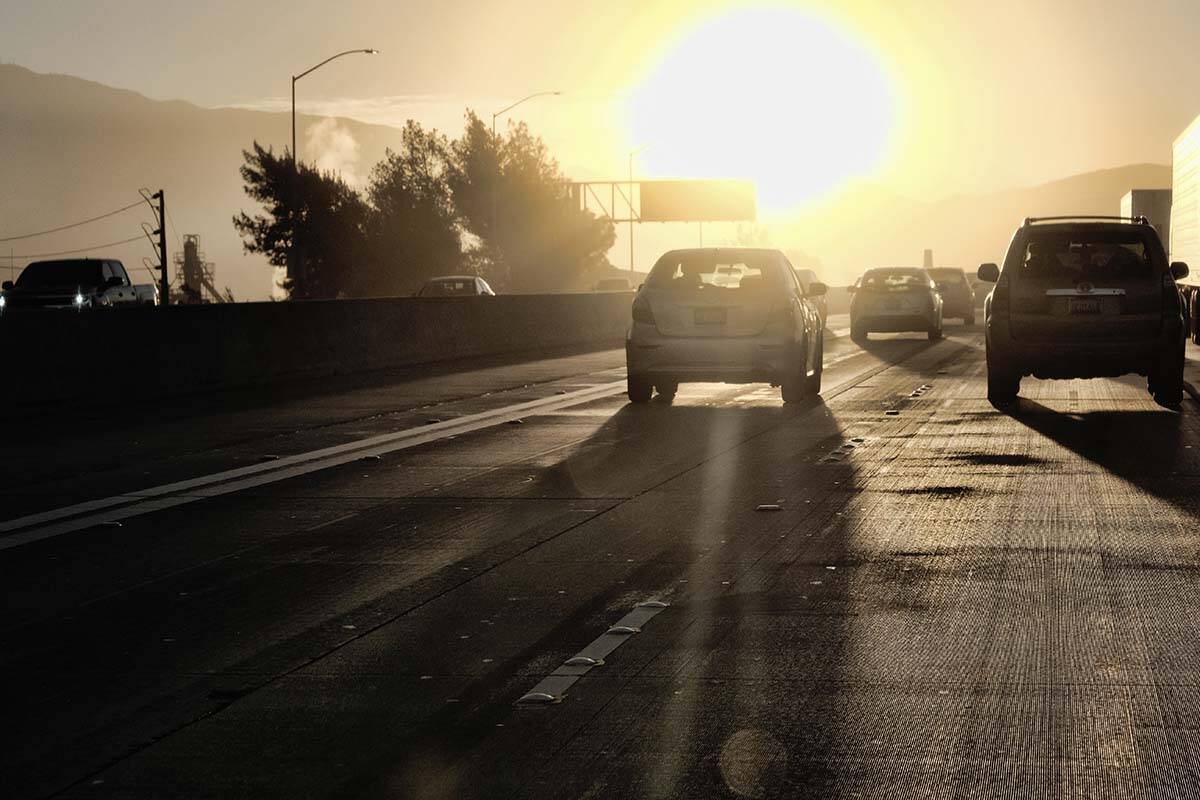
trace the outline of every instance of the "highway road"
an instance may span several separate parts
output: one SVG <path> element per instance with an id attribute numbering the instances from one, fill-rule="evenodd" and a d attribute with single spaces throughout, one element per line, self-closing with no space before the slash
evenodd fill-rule
<path id="1" fill-rule="evenodd" d="M 792 408 L 767 386 L 684 385 L 674 403 L 626 404 L 621 351 L 559 356 L 522 364 L 480 362 L 461 372 L 395 374 L 378 380 L 123 421 L 51 419 L 6 432 L 0 541 L 0 669 L 5 700 L 0 769 L 5 798 L 678 798 L 1195 797 L 1200 783 L 1200 429 L 1193 399 L 1178 413 L 1155 407 L 1138 379 L 1024 383 L 1019 406 L 1003 414 L 986 403 L 981 329 L 949 325 L 945 341 L 885 335 L 862 351 L 842 336 L 828 346 L 824 398 Z"/>

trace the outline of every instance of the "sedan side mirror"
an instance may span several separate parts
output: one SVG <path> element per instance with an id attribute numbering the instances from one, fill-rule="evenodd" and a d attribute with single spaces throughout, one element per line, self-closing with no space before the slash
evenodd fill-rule
<path id="1" fill-rule="evenodd" d="M 11 290 L 15 287 L 13 281 L 9 280 L 10 281 L 4 281 L 0 287 L 4 290 Z"/>
<path id="2" fill-rule="evenodd" d="M 852 284 L 846 287 L 846 291 L 849 293 L 853 293 L 857 291 L 857 286 Z"/>
<path id="3" fill-rule="evenodd" d="M 819 282 L 810 283 L 806 292 L 806 295 L 812 297 L 818 297 L 826 295 L 828 290 L 826 284 Z"/>
<path id="4" fill-rule="evenodd" d="M 994 263 L 984 263 L 978 268 L 977 275 L 980 280 L 989 283 L 994 283 L 998 281 L 999 275 L 999 267 Z"/>
<path id="5" fill-rule="evenodd" d="M 1175 280 L 1180 280 L 1188 276 L 1189 272 L 1189 266 L 1184 262 L 1172 262 L 1170 266 L 1170 272 Z"/>

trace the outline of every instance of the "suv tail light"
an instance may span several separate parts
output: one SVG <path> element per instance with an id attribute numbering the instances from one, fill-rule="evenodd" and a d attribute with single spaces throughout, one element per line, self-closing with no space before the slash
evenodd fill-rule
<path id="1" fill-rule="evenodd" d="M 1162 279 L 1162 308 L 1164 313 L 1170 313 L 1180 310 L 1181 306 L 1181 297 L 1179 289 L 1172 274 L 1168 272 L 1163 274 Z"/>
<path id="2" fill-rule="evenodd" d="M 639 295 L 634 300 L 632 306 L 632 317 L 635 322 L 650 324 L 655 324 L 654 316 L 649 303 L 645 298 Z"/>
<path id="3" fill-rule="evenodd" d="M 992 293 L 992 304 L 991 309 L 993 314 L 999 313 L 1006 315 L 1009 313 L 1010 307 L 1009 297 L 1010 293 L 1009 276 L 1002 272 L 999 277 Z"/>

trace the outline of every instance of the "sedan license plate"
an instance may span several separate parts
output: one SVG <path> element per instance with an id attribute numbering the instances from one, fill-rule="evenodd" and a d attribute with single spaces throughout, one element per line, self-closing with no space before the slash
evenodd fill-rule
<path id="1" fill-rule="evenodd" d="M 1101 311 L 1101 304 L 1099 298 L 1068 298 L 1068 313 L 1073 315 L 1078 314 L 1099 314 Z"/>
<path id="2" fill-rule="evenodd" d="M 724 325 L 727 321 L 727 309 L 723 308 L 698 308 L 694 310 L 694 320 L 696 325 Z"/>

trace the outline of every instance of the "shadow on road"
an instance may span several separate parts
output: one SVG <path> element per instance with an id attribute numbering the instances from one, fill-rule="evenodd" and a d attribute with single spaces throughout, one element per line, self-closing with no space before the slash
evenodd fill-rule
<path id="1" fill-rule="evenodd" d="M 1023 396 L 1003 413 L 1151 495 L 1167 500 L 1196 516 L 1195 484 L 1187 479 L 1200 473 L 1200 458 L 1186 441 L 1195 439 L 1195 431 L 1188 432 L 1190 416 L 1165 409 L 1149 411 L 1101 411 L 1069 412 L 1057 411 Z"/>

